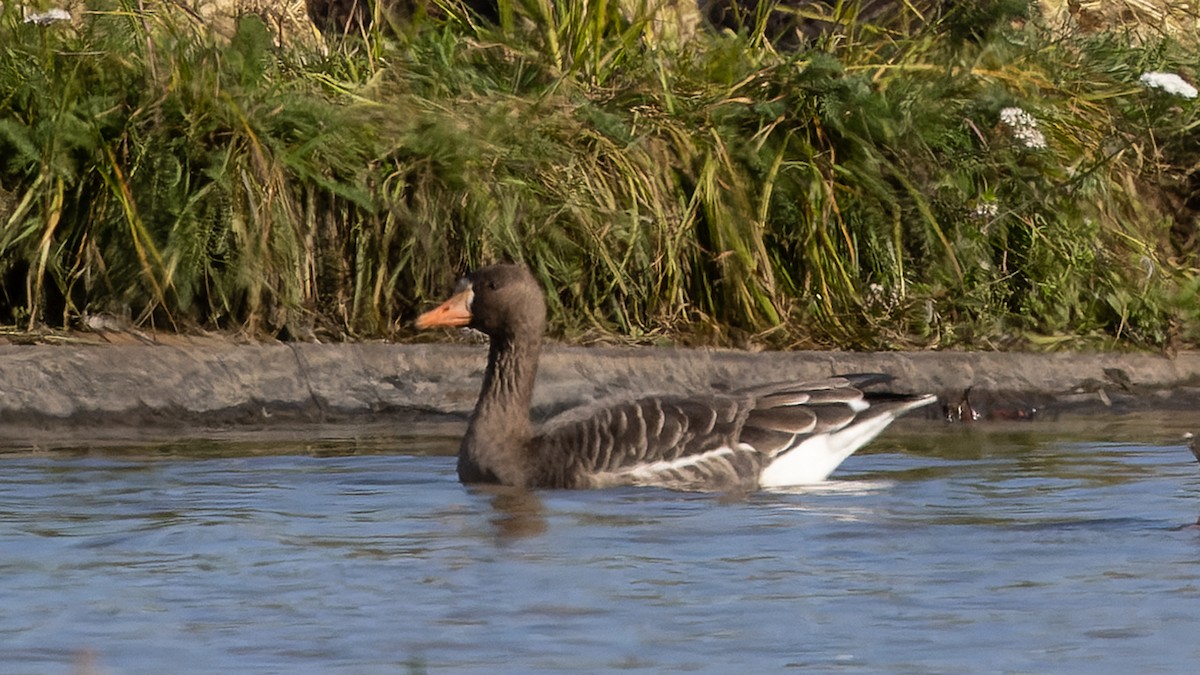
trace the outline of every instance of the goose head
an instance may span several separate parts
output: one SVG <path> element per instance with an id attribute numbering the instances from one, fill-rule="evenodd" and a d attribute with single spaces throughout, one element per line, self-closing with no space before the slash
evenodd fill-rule
<path id="1" fill-rule="evenodd" d="M 498 264 L 470 272 L 460 280 L 453 295 L 440 306 L 421 315 L 416 322 L 417 329 L 443 327 L 469 327 L 481 331 L 493 339 L 510 339 L 521 335 L 539 339 L 545 328 L 546 311 L 543 291 L 527 268 L 517 264 Z"/>

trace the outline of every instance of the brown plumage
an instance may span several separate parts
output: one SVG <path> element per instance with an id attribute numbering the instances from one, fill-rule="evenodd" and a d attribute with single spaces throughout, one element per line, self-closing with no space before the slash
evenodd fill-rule
<path id="1" fill-rule="evenodd" d="M 651 397 L 565 413 L 535 430 L 529 411 L 546 318 L 543 292 L 524 266 L 504 264 L 484 268 L 466 275 L 449 301 L 417 318 L 417 328 L 471 326 L 490 337 L 489 357 L 480 396 L 459 450 L 458 471 L 462 483 L 498 483 L 525 487 L 594 488 L 624 485 L 656 485 L 680 489 L 743 490 L 819 482 L 900 414 L 935 401 L 935 397 L 865 392 L 860 388 L 889 378 L 877 375 L 853 375 L 808 382 L 762 385 L 725 394 L 691 397 Z"/>

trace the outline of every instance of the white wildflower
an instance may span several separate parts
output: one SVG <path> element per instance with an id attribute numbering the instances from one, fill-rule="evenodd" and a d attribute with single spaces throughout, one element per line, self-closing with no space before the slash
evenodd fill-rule
<path id="1" fill-rule="evenodd" d="M 864 296 L 866 303 L 870 306 L 885 311 L 892 311 L 898 307 L 901 299 L 898 291 L 894 289 L 890 290 L 884 288 L 881 284 L 875 283 L 870 283 Z"/>
<path id="2" fill-rule="evenodd" d="M 1189 99 L 1197 98 L 1198 92 L 1196 87 L 1183 80 L 1179 75 L 1173 73 L 1157 72 L 1147 72 L 1141 75 L 1140 80 L 1145 86 L 1162 90 L 1170 94 L 1177 95 Z"/>
<path id="3" fill-rule="evenodd" d="M 59 21 L 67 21 L 71 20 L 71 16 L 69 12 L 63 9 L 55 8 L 41 13 L 30 14 L 24 18 L 24 23 L 32 23 L 36 25 L 47 25 Z"/>
<path id="4" fill-rule="evenodd" d="M 1045 136 L 1038 128 L 1037 120 L 1027 112 L 1018 107 L 1008 107 L 1000 110 L 1000 121 L 1008 127 L 1013 136 L 1027 148 L 1032 149 L 1044 149 L 1047 145 Z"/>
<path id="5" fill-rule="evenodd" d="M 1018 107 L 1006 107 L 1000 111 L 1000 121 L 1012 128 L 1025 127 L 1036 127 L 1036 120 L 1026 111 Z"/>
<path id="6" fill-rule="evenodd" d="M 999 211 L 999 204 L 993 201 L 978 201 L 973 211 L 973 216 L 978 219 L 990 219 L 996 217 Z"/>
<path id="7" fill-rule="evenodd" d="M 1046 147 L 1046 140 L 1042 132 L 1036 128 L 1028 127 L 1018 129 L 1014 129 L 1013 132 L 1015 138 L 1028 148 L 1033 149 L 1042 149 Z"/>

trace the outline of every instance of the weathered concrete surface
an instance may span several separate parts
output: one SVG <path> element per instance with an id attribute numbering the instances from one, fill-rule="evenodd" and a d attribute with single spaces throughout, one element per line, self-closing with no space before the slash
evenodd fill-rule
<path id="1" fill-rule="evenodd" d="M 363 420 L 460 420 L 472 408 L 485 363 L 487 347 L 474 345 L 310 344 L 232 344 L 216 341 L 173 346 L 139 345 L 0 346 L 0 437 L 19 428 L 94 428 L 108 425 L 169 428 L 188 425 Z M 788 379 L 806 380 L 847 372 L 883 372 L 896 376 L 895 390 L 935 393 L 953 406 L 970 386 L 972 402 L 980 412 L 1017 410 L 1184 409 L 1200 409 L 1200 353 L 1184 353 L 1173 359 L 1150 355 L 923 352 L 907 353 L 853 353 L 835 352 L 749 353 L 728 351 L 648 348 L 574 348 L 550 346 L 543 357 L 534 407 L 542 414 L 600 399 L 656 392 L 706 391 Z"/>

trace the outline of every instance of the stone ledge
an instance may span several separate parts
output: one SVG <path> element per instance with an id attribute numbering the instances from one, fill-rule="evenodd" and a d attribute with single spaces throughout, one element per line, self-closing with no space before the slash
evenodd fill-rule
<path id="1" fill-rule="evenodd" d="M 7 427 L 109 426 L 164 427 L 393 419 L 398 420 L 463 419 L 474 404 L 486 358 L 486 346 L 439 344 L 237 344 L 207 342 L 198 344 L 130 345 L 0 346 L 0 433 Z M 1172 359 L 1155 355 L 1099 353 L 902 352 L 892 353 L 811 352 L 767 353 L 665 348 L 590 348 L 549 346 L 543 356 L 534 403 L 537 414 L 548 415 L 574 405 L 643 394 L 701 392 L 790 379 L 805 380 L 852 372 L 881 372 L 895 376 L 894 390 L 937 393 L 945 405 L 956 405 L 970 387 L 972 404 L 980 413 L 1031 410 L 1092 413 L 1105 410 L 1194 409 L 1200 404 L 1200 353 L 1189 352 Z M 931 407 L 927 414 L 938 417 L 942 412 Z"/>

